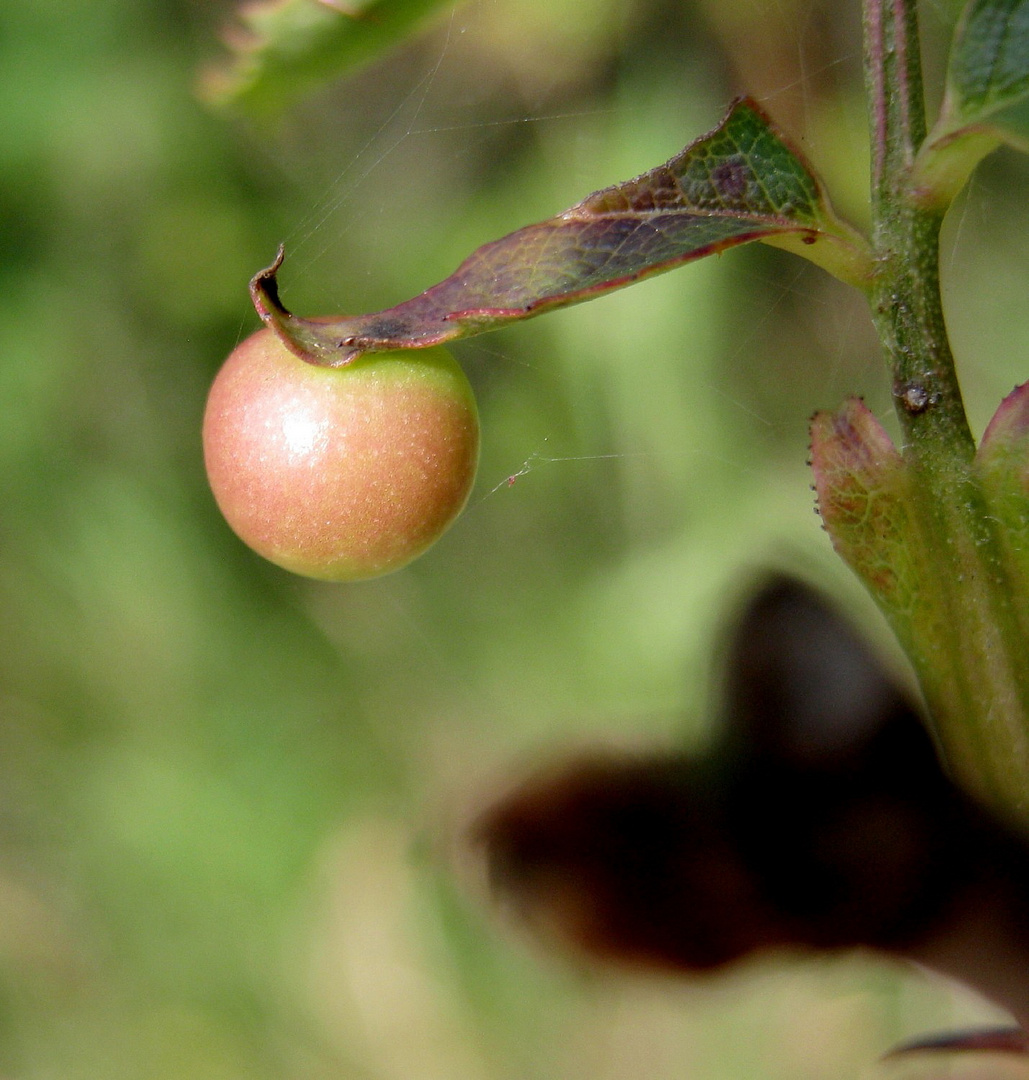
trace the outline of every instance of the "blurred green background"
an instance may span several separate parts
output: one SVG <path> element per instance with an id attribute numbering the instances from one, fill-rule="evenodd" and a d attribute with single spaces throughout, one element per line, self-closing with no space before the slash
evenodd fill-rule
<path id="1" fill-rule="evenodd" d="M 659 163 L 718 120 L 733 93 L 752 91 L 822 168 L 842 212 L 862 224 L 867 169 L 857 4 L 835 0 L 473 0 L 442 12 L 399 49 L 262 126 L 204 107 L 194 92 L 200 71 L 220 57 L 231 5 L 203 0 L 8 0 L 0 10 L 0 1079 L 133 1080 L 516 1080 L 849 1077 L 900 1037 L 990 1014 L 963 994 L 869 960 L 772 961 L 697 983 L 582 972 L 492 922 L 461 834 L 476 807 L 525 768 L 590 741 L 658 747 L 701 739 L 711 633 L 732 593 L 757 566 L 788 564 L 823 582 L 880 636 L 879 623 L 819 532 L 805 467 L 807 415 L 858 391 L 888 421 L 890 399 L 861 299 L 784 252 L 753 246 L 454 349 L 478 391 L 485 433 L 479 484 L 466 513 L 438 546 L 408 570 L 344 588 L 302 581 L 260 561 L 229 533 L 206 488 L 198 437 L 206 389 L 228 350 L 257 326 L 245 285 L 285 239 L 284 300 L 302 314 L 375 311 L 423 290 L 479 244 Z M 1025 162 L 1006 152 L 988 161 L 950 219 L 945 264 L 948 312 L 976 431 L 1027 367 Z M 954 5 L 925 6 L 926 66 L 938 86 Z"/>

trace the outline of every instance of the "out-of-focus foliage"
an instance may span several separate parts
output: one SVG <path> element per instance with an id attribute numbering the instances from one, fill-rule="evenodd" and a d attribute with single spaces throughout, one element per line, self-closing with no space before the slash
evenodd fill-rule
<path id="1" fill-rule="evenodd" d="M 982 1007 L 914 977 L 869 964 L 770 965 L 698 985 L 583 977 L 496 931 L 461 886 L 448 854 L 470 809 L 514 768 L 583 738 L 655 743 L 699 738 L 711 627 L 745 569 L 772 555 L 804 567 L 861 605 L 814 517 L 804 462 L 807 414 L 860 392 L 881 418 L 890 402 L 860 297 L 781 251 L 743 249 L 582 307 L 463 344 L 458 353 L 479 393 L 485 431 L 480 486 L 463 518 L 426 558 L 389 578 L 345 588 L 298 581 L 242 549 L 218 515 L 203 477 L 198 437 L 206 387 L 224 356 L 256 324 L 245 283 L 285 239 L 293 254 L 282 283 L 300 311 L 362 311 L 385 307 L 445 276 L 470 249 L 662 160 L 716 121 L 735 92 L 751 90 L 823 170 L 840 211 L 859 219 L 866 172 L 855 6 L 841 3 L 471 0 L 387 59 L 289 113 L 275 137 L 207 112 L 192 96 L 196 71 L 214 55 L 225 9 L 199 0 L 103 0 L 77 5 L 19 0 L 0 7 L 0 302 L 2 306 L 0 504 L 0 1076 L 28 1080 L 440 1078 L 845 1078 L 900 1036 L 983 1015 Z M 991 158 L 953 218 L 947 268 L 948 312 L 978 431 L 1012 383 L 1025 380 L 1025 164 L 1013 155 Z M 950 17 L 936 6 L 927 11 L 930 43 Z"/>
<path id="2" fill-rule="evenodd" d="M 439 0 L 259 0 L 243 4 L 224 34 L 231 55 L 206 72 L 200 84 L 203 96 L 214 104 L 241 106 L 254 116 L 278 115 L 288 104 L 337 75 L 347 74 L 403 40 L 429 14 L 443 5 Z"/>

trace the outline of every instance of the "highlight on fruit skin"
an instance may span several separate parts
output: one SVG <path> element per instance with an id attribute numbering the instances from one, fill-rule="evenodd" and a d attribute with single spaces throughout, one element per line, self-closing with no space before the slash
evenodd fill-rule
<path id="1" fill-rule="evenodd" d="M 472 489 L 478 461 L 479 423 L 473 392 L 460 366 L 444 348 L 366 354 L 343 368 L 320 367 L 301 360 L 268 328 L 247 337 L 229 356 L 210 389 L 203 424 L 204 461 L 213 494 L 228 523 L 246 544 L 272 562 L 298 574 L 331 581 L 356 581 L 381 575 L 405 566 L 433 544 L 461 512 Z"/>

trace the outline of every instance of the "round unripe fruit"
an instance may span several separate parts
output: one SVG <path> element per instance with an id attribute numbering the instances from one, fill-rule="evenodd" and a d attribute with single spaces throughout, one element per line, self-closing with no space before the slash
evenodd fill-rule
<path id="1" fill-rule="evenodd" d="M 478 416 L 471 386 L 452 356 L 443 348 L 366 354 L 343 368 L 316 367 L 295 356 L 270 329 L 262 329 L 236 347 L 215 379 L 208 398 L 203 427 L 205 464 L 213 493 L 228 523 L 244 542 L 271 561 L 293 572 L 326 580 L 353 581 L 383 574 L 406 565 L 437 540 L 465 505 L 475 477 L 479 437 Z"/>

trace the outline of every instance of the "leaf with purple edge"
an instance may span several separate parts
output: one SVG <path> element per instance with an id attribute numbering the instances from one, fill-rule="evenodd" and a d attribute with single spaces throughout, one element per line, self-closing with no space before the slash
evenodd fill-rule
<path id="1" fill-rule="evenodd" d="M 817 176 L 753 100 L 735 101 L 722 122 L 665 164 L 630 181 L 594 193 L 566 212 L 488 243 L 470 255 L 452 275 L 415 298 L 374 314 L 314 320 L 294 317 L 279 301 L 276 276 L 283 255 L 251 281 L 251 292 L 258 312 L 303 359 L 327 366 L 344 366 L 363 352 L 426 347 L 478 333 L 602 295 L 687 262 L 744 243 L 760 240 L 798 252 L 851 284 L 867 288 L 872 267 L 868 244 L 860 234 L 835 216 Z"/>

